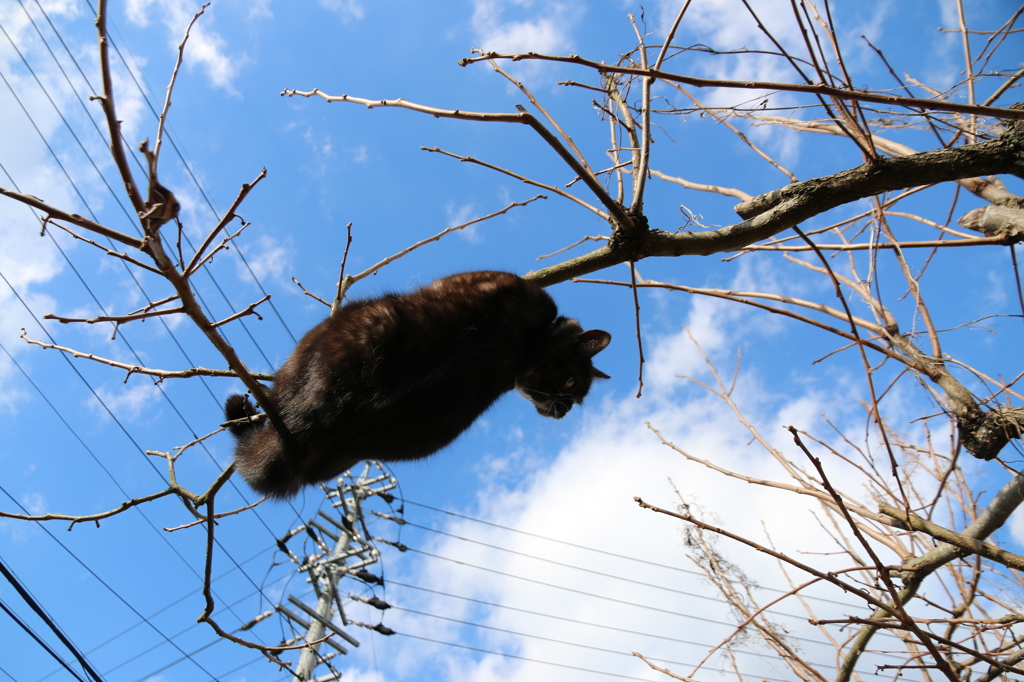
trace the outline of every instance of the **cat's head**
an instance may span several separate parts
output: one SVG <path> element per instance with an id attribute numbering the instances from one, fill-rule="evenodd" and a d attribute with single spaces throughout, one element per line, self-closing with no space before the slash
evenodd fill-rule
<path id="1" fill-rule="evenodd" d="M 560 316 L 553 324 L 532 365 L 517 378 L 516 387 L 521 394 L 532 402 L 541 415 L 558 419 L 562 417 L 576 404 L 581 403 L 587 394 L 594 379 L 608 379 L 607 375 L 593 366 L 592 357 L 609 345 L 612 336 L 604 330 L 584 330 L 576 320 Z"/>

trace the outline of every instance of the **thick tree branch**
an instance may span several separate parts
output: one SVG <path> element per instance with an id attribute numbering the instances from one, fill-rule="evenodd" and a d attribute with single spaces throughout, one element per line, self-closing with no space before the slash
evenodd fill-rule
<path id="1" fill-rule="evenodd" d="M 1018 474 L 1001 489 L 985 509 L 977 516 L 976 520 L 960 533 L 962 537 L 980 541 L 988 537 L 1002 526 L 1013 512 L 1024 502 L 1024 474 Z M 961 552 L 961 548 L 944 542 L 926 554 L 904 561 L 897 577 L 903 580 L 905 585 L 899 594 L 899 601 L 904 604 L 914 597 L 925 579 L 940 568 L 957 558 Z M 837 682 L 843 682 L 850 679 L 859 657 L 865 652 L 867 643 L 881 626 L 874 624 L 863 626 L 853 639 L 836 678 Z M 888 616 L 887 610 L 879 608 L 872 614 L 872 620 Z"/>
<path id="2" fill-rule="evenodd" d="M 25 204 L 46 213 L 49 219 L 58 219 L 79 226 L 123 244 L 144 251 L 144 241 L 116 231 L 94 222 L 77 214 L 69 213 L 48 204 L 34 196 L 17 192 L 0 186 L 0 194 Z"/>
<path id="3" fill-rule="evenodd" d="M 589 253 L 559 264 L 528 273 L 526 277 L 546 286 L 620 263 L 651 257 L 676 257 L 686 255 L 707 255 L 740 249 L 777 234 L 835 207 L 884 192 L 972 177 L 1008 173 L 1024 177 L 1024 138 L 1017 125 L 1010 125 L 998 139 L 949 149 L 930 151 L 893 158 L 882 159 L 828 176 L 791 184 L 739 204 L 735 210 L 748 219 L 735 224 L 704 232 L 685 231 L 672 233 L 652 228 L 628 241 L 616 240 Z"/>
<path id="4" fill-rule="evenodd" d="M 1024 556 L 1005 551 L 995 546 L 946 528 L 882 501 L 879 505 L 879 512 L 898 521 L 902 525 L 924 533 L 945 543 L 956 546 L 962 550 L 964 555 L 974 553 L 1012 568 L 1019 570 L 1024 570 Z"/>
<path id="5" fill-rule="evenodd" d="M 1024 136 L 1011 124 L 998 138 L 984 142 L 890 158 L 883 158 L 833 175 L 791 184 L 777 190 L 763 194 L 736 206 L 735 211 L 743 217 L 752 217 L 792 199 L 813 198 L 833 207 L 874 194 L 917 186 L 957 180 L 968 177 L 1008 173 L 1024 178 Z"/>
<path id="6" fill-rule="evenodd" d="M 137 214 L 142 215 L 146 210 L 146 205 L 139 188 L 134 179 L 128 164 L 127 155 L 121 138 L 120 122 L 117 118 L 109 57 L 109 44 L 107 36 L 107 0 L 98 0 L 96 24 L 98 34 L 99 56 L 103 89 L 103 95 L 93 98 L 100 101 L 110 137 L 110 152 L 125 186 L 126 192 Z"/>

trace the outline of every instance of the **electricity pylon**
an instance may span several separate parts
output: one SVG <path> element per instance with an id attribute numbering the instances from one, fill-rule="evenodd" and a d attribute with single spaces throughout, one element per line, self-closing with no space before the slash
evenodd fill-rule
<path id="1" fill-rule="evenodd" d="M 360 643 L 332 621 L 335 607 L 342 625 L 348 625 L 338 592 L 338 581 L 349 574 L 366 582 L 380 582 L 378 578 L 365 568 L 379 561 L 379 550 L 373 545 L 364 520 L 362 506 L 365 499 L 376 495 L 389 502 L 394 499 L 388 492 L 397 486 L 397 480 L 383 470 L 378 462 L 370 461 L 363 465 L 362 473 L 356 478 L 349 471 L 337 480 L 333 488 L 325 487 L 328 502 L 340 513 L 336 516 L 320 510 L 317 516 L 278 541 L 278 546 L 298 564 L 298 571 L 306 574 L 318 597 L 316 608 L 307 605 L 294 596 L 288 595 L 287 601 L 301 611 L 301 615 L 282 603 L 274 609 L 305 630 L 305 643 L 292 682 L 327 682 L 339 679 L 340 673 L 333 673 L 317 678 L 313 677 L 318 663 L 339 654 L 347 654 L 347 650 L 337 639 L 342 639 L 355 647 Z M 301 560 L 284 546 L 288 539 L 303 532 L 310 536 L 318 550 Z M 319 651 L 322 642 L 333 648 L 336 652 L 321 657 Z M 297 637 L 285 643 L 289 645 L 301 640 Z M 328 540 L 334 543 L 333 550 L 329 548 Z"/>

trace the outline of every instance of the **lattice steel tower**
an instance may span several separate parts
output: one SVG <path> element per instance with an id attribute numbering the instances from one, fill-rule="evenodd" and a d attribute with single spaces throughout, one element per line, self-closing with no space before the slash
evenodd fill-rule
<path id="1" fill-rule="evenodd" d="M 291 594 L 286 597 L 287 604 L 281 603 L 248 625 L 250 626 L 277 611 L 306 633 L 285 641 L 285 646 L 307 641 L 294 672 L 293 682 L 328 682 L 340 678 L 340 672 L 314 677 L 317 665 L 347 651 L 340 639 L 357 648 L 359 642 L 334 622 L 335 608 L 342 626 L 363 624 L 347 620 L 338 591 L 338 583 L 343 577 L 352 576 L 368 583 L 380 582 L 380 578 L 366 569 L 379 560 L 379 552 L 368 532 L 363 515 L 363 503 L 368 497 L 379 496 L 389 504 L 394 498 L 388 492 L 397 486 L 396 478 L 382 469 L 377 461 L 363 463 L 361 473 L 355 477 L 351 470 L 338 479 L 333 487 L 323 486 L 330 505 L 338 514 L 332 514 L 321 509 L 313 519 L 293 530 L 278 541 L 278 548 L 297 564 L 299 572 L 307 575 L 306 581 L 312 584 L 317 595 L 317 603 L 314 608 Z M 317 550 L 301 558 L 290 551 L 286 544 L 289 539 L 302 533 L 308 534 Z M 318 652 L 323 643 L 336 650 L 324 656 Z"/>

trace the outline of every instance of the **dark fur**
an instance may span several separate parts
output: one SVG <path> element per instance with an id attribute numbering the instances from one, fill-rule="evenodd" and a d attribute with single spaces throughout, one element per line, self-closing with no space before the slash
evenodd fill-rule
<path id="1" fill-rule="evenodd" d="M 351 302 L 308 332 L 279 371 L 268 394 L 290 432 L 290 448 L 271 425 L 232 425 L 238 439 L 234 466 L 256 491 L 280 498 L 293 496 L 302 486 L 332 479 L 362 459 L 406 460 L 424 458 L 451 443 L 502 394 L 514 388 L 533 402 L 540 414 L 558 419 L 585 397 L 594 378 L 608 378 L 593 366 L 590 358 L 608 345 L 611 335 L 598 329 L 584 332 L 577 321 L 557 316 L 556 304 L 541 287 L 509 273 L 484 271 L 450 275 L 411 293 Z M 232 395 L 225 404 L 227 419 L 233 420 L 256 414 L 247 396 Z"/>

